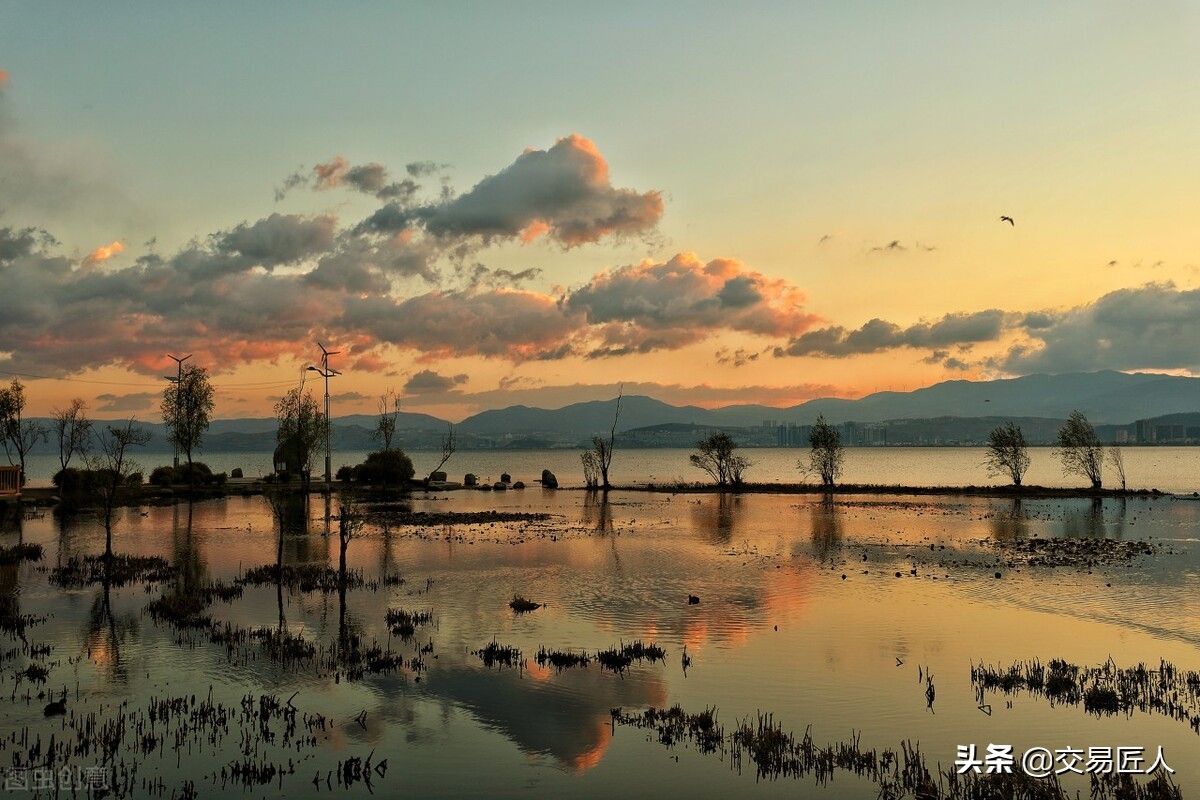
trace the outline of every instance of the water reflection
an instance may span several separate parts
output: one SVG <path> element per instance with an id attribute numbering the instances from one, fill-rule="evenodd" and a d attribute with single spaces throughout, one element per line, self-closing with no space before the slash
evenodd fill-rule
<path id="1" fill-rule="evenodd" d="M 714 496 L 704 496 L 695 501 L 696 505 L 692 509 L 693 526 L 699 531 L 704 541 L 716 545 L 728 545 L 734 541 L 738 521 L 744 501 L 744 496 L 723 492 Z"/>
<path id="2" fill-rule="evenodd" d="M 998 503 L 990 518 L 992 539 L 1002 542 L 1012 542 L 1026 539 L 1029 534 L 1029 520 L 1020 498 L 1013 498 L 1006 508 Z"/>
<path id="3" fill-rule="evenodd" d="M 612 509 L 607 492 L 596 492 L 590 491 L 585 493 L 582 505 L 582 521 L 586 526 L 590 527 L 598 533 L 609 533 L 613 527 Z"/>
<path id="4" fill-rule="evenodd" d="M 1075 504 L 1064 513 L 1062 524 L 1062 535 L 1067 537 L 1082 538 L 1102 538 L 1108 536 L 1122 539 L 1124 531 L 1124 513 L 1120 513 L 1111 531 L 1106 529 L 1104 513 L 1104 501 L 1100 498 L 1093 498 L 1085 504 Z"/>
<path id="5" fill-rule="evenodd" d="M 812 546 L 814 557 L 823 562 L 836 556 L 841 550 L 843 539 L 843 515 L 834 502 L 832 495 L 825 495 L 821 503 L 811 508 Z"/>

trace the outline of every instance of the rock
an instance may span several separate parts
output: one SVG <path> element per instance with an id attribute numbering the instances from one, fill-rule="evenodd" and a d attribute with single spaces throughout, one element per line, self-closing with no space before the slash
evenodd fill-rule
<path id="1" fill-rule="evenodd" d="M 691 605 L 695 605 L 700 603 L 700 598 L 697 596 L 689 594 L 688 597 L 688 603 Z"/>
<path id="2" fill-rule="evenodd" d="M 477 486 L 478 482 L 478 476 L 472 473 L 468 473 L 464 476 L 463 485 L 467 487 L 472 487 Z"/>
<path id="3" fill-rule="evenodd" d="M 542 471 L 541 482 L 544 488 L 548 488 L 557 489 L 559 484 L 555 475 L 549 469 L 545 469 Z"/>
<path id="4" fill-rule="evenodd" d="M 508 485 L 504 482 L 498 481 L 493 484 L 493 488 L 498 491 L 505 491 L 508 489 Z"/>
<path id="5" fill-rule="evenodd" d="M 526 487 L 523 481 L 516 481 L 512 486 L 513 489 L 518 490 L 525 489 Z"/>
<path id="6" fill-rule="evenodd" d="M 436 471 L 429 474 L 429 482 L 447 482 L 447 476 L 446 472 L 442 471 Z"/>
<path id="7" fill-rule="evenodd" d="M 501 478 L 500 476 L 500 481 L 507 484 L 512 482 L 511 475 L 508 473 L 502 473 Z"/>
<path id="8" fill-rule="evenodd" d="M 238 479 L 243 478 L 243 470 L 240 468 L 235 468 L 231 470 L 230 477 Z"/>

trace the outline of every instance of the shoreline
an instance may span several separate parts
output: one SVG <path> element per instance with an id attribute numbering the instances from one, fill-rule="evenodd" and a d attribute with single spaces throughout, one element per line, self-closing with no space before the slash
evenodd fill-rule
<path id="1" fill-rule="evenodd" d="M 694 494 L 743 495 L 764 494 L 801 496 L 884 495 L 939 497 L 968 497 L 1010 499 L 1075 499 L 1186 498 L 1199 497 L 1200 493 L 1178 494 L 1152 489 L 1094 489 L 1086 487 L 1004 486 L 926 486 L 870 484 L 841 484 L 828 489 L 820 485 L 796 483 L 745 483 L 737 487 L 721 487 L 714 484 L 694 483 L 655 483 L 612 486 L 606 491 L 578 486 L 547 489 L 534 482 L 527 490 L 578 492 L 604 494 L 619 492 L 665 494 Z M 223 486 L 190 490 L 186 487 L 163 488 L 143 486 L 137 497 L 131 497 L 121 506 L 162 505 L 180 501 L 220 499 L 236 496 L 258 496 L 279 485 L 247 479 L 243 482 L 227 483 Z M 31 505 L 39 507 L 52 507 L 61 504 L 57 489 L 50 487 L 26 488 L 18 498 L 0 498 L 0 505 Z M 404 490 L 391 489 L 382 495 L 425 495 L 438 492 L 523 492 L 527 489 L 495 490 L 492 485 L 472 487 L 439 485 L 431 488 L 414 481 Z M 348 487 L 338 483 L 313 482 L 307 490 L 307 494 L 322 496 Z M 372 487 L 353 487 L 366 494 L 376 493 Z M 301 486 L 288 487 L 292 493 L 305 492 Z"/>

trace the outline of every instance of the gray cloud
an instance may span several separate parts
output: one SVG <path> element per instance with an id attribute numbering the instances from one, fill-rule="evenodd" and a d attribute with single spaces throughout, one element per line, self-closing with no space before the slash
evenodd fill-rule
<path id="1" fill-rule="evenodd" d="M 606 237 L 645 234 L 653 229 L 664 211 L 661 193 L 615 188 L 610 182 L 606 162 L 589 140 L 575 134 L 560 139 L 548 151 L 528 150 L 506 169 L 479 182 L 472 190 L 441 205 L 414 209 L 412 217 L 421 221 L 428 232 L 439 237 L 479 237 L 485 241 L 495 238 L 535 237 L 542 232 L 567 247 L 593 242 Z"/>
<path id="2" fill-rule="evenodd" d="M 416 373 L 404 384 L 403 391 L 405 395 L 422 395 L 445 394 L 468 382 L 468 376 L 464 374 L 449 376 L 442 375 L 432 370 L 427 369 Z"/>
<path id="3" fill-rule="evenodd" d="M 995 341 L 999 339 L 1011 321 L 1011 315 L 995 309 L 978 312 L 947 314 L 935 323 L 923 322 L 904 328 L 876 317 L 854 331 L 838 326 L 809 331 L 791 340 L 787 346 L 775 349 L 775 356 L 815 356 L 838 357 L 878 352 L 899 347 L 924 348 L 940 348 L 955 345 Z"/>
<path id="4" fill-rule="evenodd" d="M 96 408 L 97 412 L 120 412 L 145 410 L 156 405 L 161 397 L 161 393 L 147 392 L 145 393 L 134 393 L 123 395 L 117 395 L 109 393 L 98 395 L 96 399 L 103 403 Z"/>
<path id="5" fill-rule="evenodd" d="M 717 330 L 730 330 L 765 336 L 795 336 L 808 328 L 817 318 L 803 310 L 803 296 L 793 285 L 749 270 L 733 259 L 718 259 L 705 263 L 692 254 L 679 254 L 667 262 L 625 266 L 596 275 L 591 282 L 568 295 L 566 308 L 586 315 L 588 323 L 601 326 L 603 345 L 590 352 L 594 356 L 615 356 L 658 349 L 672 349 L 701 340 Z"/>
<path id="6" fill-rule="evenodd" d="M 1200 352 L 1196 351 L 1200 336 L 1200 289 L 1180 290 L 1168 282 L 1110 292 L 1092 303 L 1062 312 L 1045 314 L 1045 324 L 1026 331 L 1034 343 L 1015 347 L 1005 356 L 990 363 L 1011 374 L 1109 369 L 1200 369 Z"/>

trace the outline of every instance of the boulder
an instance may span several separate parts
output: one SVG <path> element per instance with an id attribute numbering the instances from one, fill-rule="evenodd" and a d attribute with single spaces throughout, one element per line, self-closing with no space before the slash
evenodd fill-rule
<path id="1" fill-rule="evenodd" d="M 498 491 L 505 491 L 508 489 L 508 485 L 502 481 L 498 481 L 494 483 L 493 488 Z"/>
<path id="2" fill-rule="evenodd" d="M 434 471 L 429 476 L 429 482 L 447 482 L 447 473 L 443 471 Z"/>
<path id="3" fill-rule="evenodd" d="M 501 478 L 500 476 L 500 481 L 507 484 L 512 482 L 511 475 L 508 473 L 502 473 Z"/>
<path id="4" fill-rule="evenodd" d="M 243 470 L 240 468 L 235 468 L 231 470 L 230 477 L 232 478 L 239 479 L 243 478 Z"/>
<path id="5" fill-rule="evenodd" d="M 521 481 L 517 481 L 511 486 L 515 490 L 520 490 L 525 488 L 525 484 Z"/>
<path id="6" fill-rule="evenodd" d="M 468 473 L 464 475 L 463 485 L 467 487 L 475 487 L 478 483 L 478 476 L 472 473 Z"/>
<path id="7" fill-rule="evenodd" d="M 544 488 L 548 488 L 557 489 L 559 484 L 557 479 L 553 472 L 547 469 L 542 470 L 541 482 Z"/>

